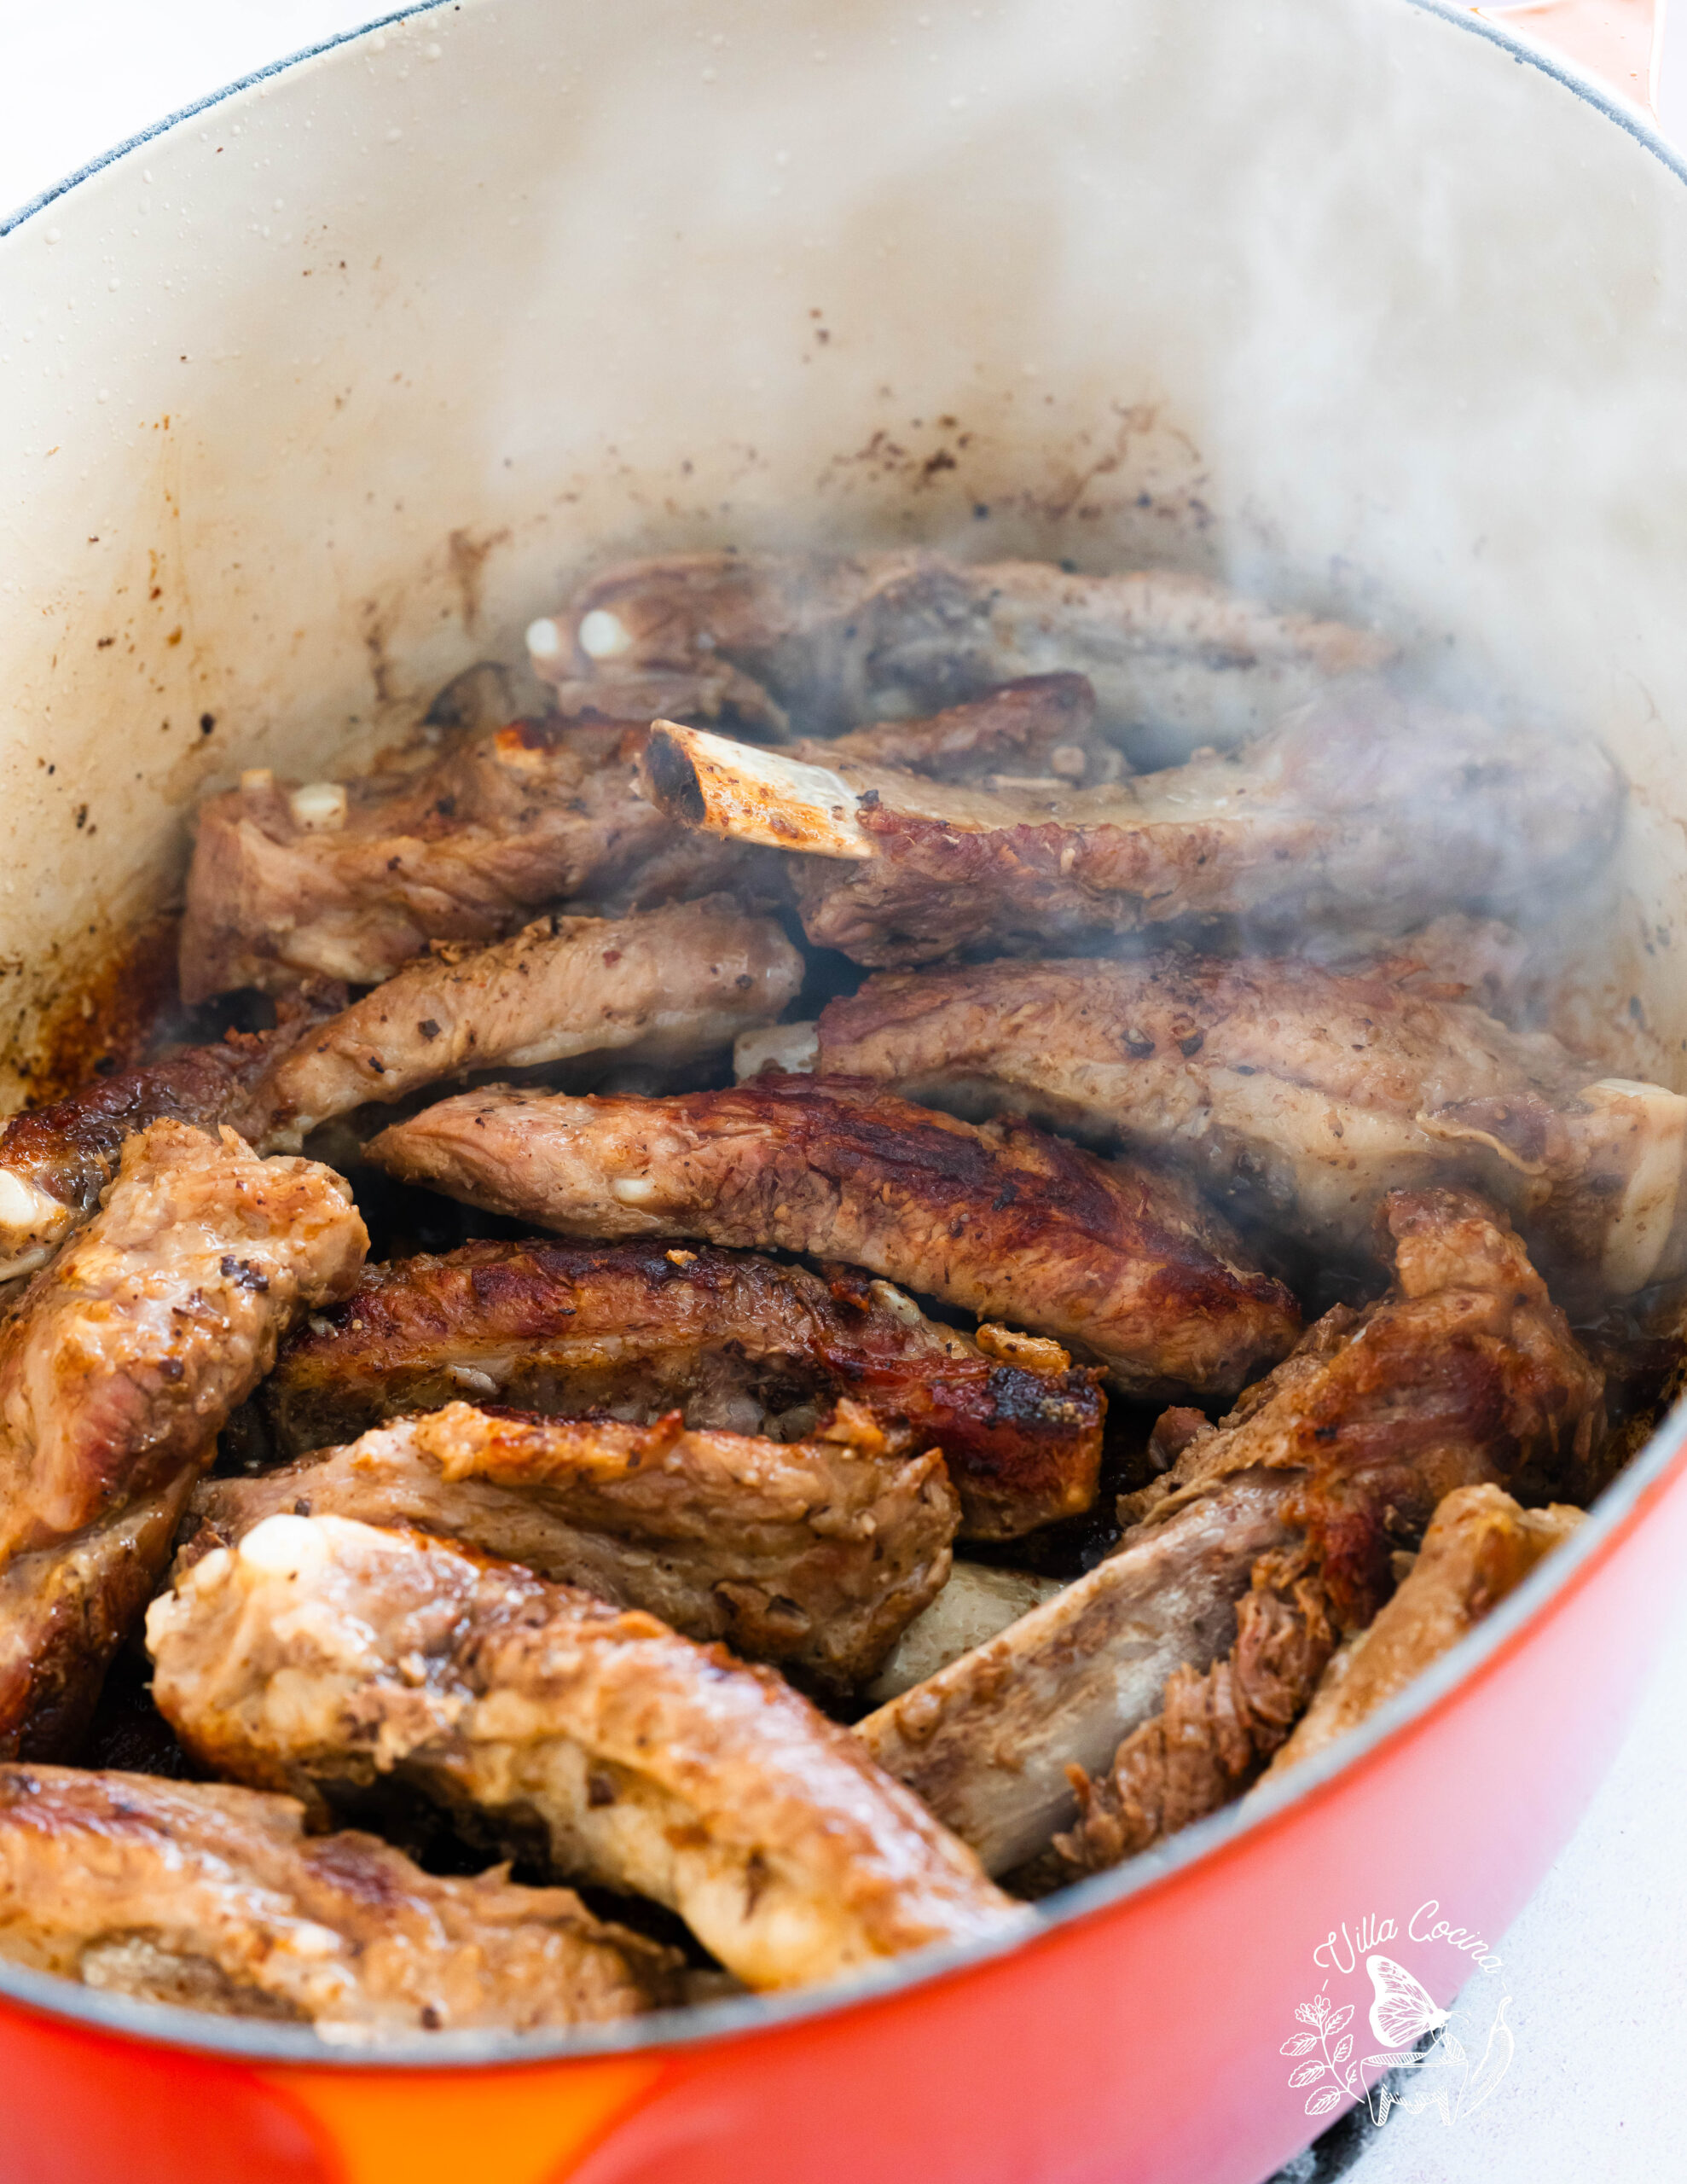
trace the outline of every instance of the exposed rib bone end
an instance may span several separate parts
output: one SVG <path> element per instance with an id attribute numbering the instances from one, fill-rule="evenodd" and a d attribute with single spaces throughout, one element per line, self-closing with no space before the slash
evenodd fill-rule
<path id="1" fill-rule="evenodd" d="M 1683 1252 L 1675 1234 L 1684 1159 L 1687 1154 L 1687 1098 L 1660 1086 L 1611 1077 L 1585 1087 L 1580 1103 L 1591 1112 L 1583 1133 L 1589 1170 L 1605 1168 L 1621 1181 L 1605 1236 L 1600 1266 L 1601 1279 L 1614 1293 L 1630 1294 L 1653 1281 L 1678 1272 Z"/>
<path id="2" fill-rule="evenodd" d="M 856 793 L 834 771 L 665 720 L 657 720 L 640 764 L 644 792 L 664 813 L 689 827 L 759 845 L 842 859 L 867 859 L 874 851 L 855 818 Z"/>
<path id="3" fill-rule="evenodd" d="M 73 1211 L 15 1168 L 0 1168 L 0 1281 L 30 1272 L 43 1263 L 75 1222 Z"/>

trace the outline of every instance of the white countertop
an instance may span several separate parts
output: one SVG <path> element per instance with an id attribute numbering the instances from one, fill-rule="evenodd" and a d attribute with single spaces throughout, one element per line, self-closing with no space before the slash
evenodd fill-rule
<path id="1" fill-rule="evenodd" d="M 1355 2184 L 1665 2184 L 1687 2172 L 1672 2086 L 1681 2069 L 1679 2030 L 1687 2023 L 1687 1611 L 1615 1767 L 1577 1834 L 1504 1943 L 1517 2048 L 1508 2077 L 1483 2110 L 1448 2129 L 1430 2109 L 1415 2117 L 1397 2110 L 1342 2173 Z M 373 0 L 0 0 L 0 217 L 149 124 L 257 67 L 386 12 Z M 1303 2157 L 1289 2173 L 1312 2184 L 1334 2174 L 1330 2154 Z"/>

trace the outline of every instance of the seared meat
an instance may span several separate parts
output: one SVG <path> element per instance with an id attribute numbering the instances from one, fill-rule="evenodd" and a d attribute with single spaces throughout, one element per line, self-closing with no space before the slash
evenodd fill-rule
<path id="1" fill-rule="evenodd" d="M 1583 1519 L 1583 1512 L 1568 1505 L 1527 1509 L 1491 1483 L 1456 1489 L 1439 1503 L 1410 1571 L 1368 1628 L 1342 1645 L 1323 1673 L 1310 1705 L 1266 1772 L 1272 1779 L 1356 1727 L 1476 1626 L 1553 1548 L 1568 1538 Z"/>
<path id="2" fill-rule="evenodd" d="M 1392 1552 L 1415 1545 L 1443 1494 L 1464 1484 L 1551 1476 L 1584 1459 L 1597 1421 L 1602 1385 L 1502 1215 L 1462 1191 L 1394 1193 L 1383 1207 L 1397 1251 L 1394 1294 L 1361 1315 L 1339 1307 L 1216 1428 L 1178 1422 L 1182 1450 L 1168 1476 L 1121 1506 L 1132 1527 L 1110 1559 L 1017 1624 L 867 1718 L 859 1729 L 878 1760 L 914 1788 L 998 1872 L 1035 1856 L 1078 1810 L 1067 1768 L 1104 1776 L 1125 1741 L 1128 1802 L 1160 1823 L 1186 1821 L 1240 1788 L 1310 1697 L 1333 1636 L 1366 1625 L 1392 1587 Z M 1175 1763 L 1177 1778 L 1150 1786 L 1133 1733 L 1162 1713 L 1161 1773 Z M 1086 1836 L 1079 1862 L 1104 1861 L 1116 1811 L 1106 1829 Z M 1226 1677 L 1205 1676 L 1228 1653 Z"/>
<path id="3" fill-rule="evenodd" d="M 1139 753 L 1238 741 L 1331 677 L 1382 666 L 1395 649 L 1386 638 L 1299 613 L 1277 613 L 1203 578 L 1165 570 L 1093 578 L 1026 561 L 965 566 L 927 551 L 901 549 L 847 559 L 708 553 L 658 557 L 607 568 L 591 579 L 555 623 L 536 625 L 537 671 L 593 675 L 608 690 L 620 677 L 661 671 L 709 675 L 736 671 L 735 694 L 768 694 L 803 732 L 818 735 L 969 700 L 993 686 L 1052 671 L 1081 671 L 1094 683 L 1107 731 Z"/>
<path id="4" fill-rule="evenodd" d="M 868 1682 L 906 1626 L 945 1584 L 959 1509 L 938 1452 L 890 1441 L 867 1412 L 846 1400 L 805 1439 L 786 1444 L 733 1433 L 687 1432 L 677 1412 L 649 1426 L 490 1414 L 459 1402 L 256 1478 L 215 1479 L 200 1487 L 194 1507 L 215 1537 L 231 1542 L 275 1512 L 332 1514 L 440 1534 L 624 1606 L 646 1608 L 693 1639 L 724 1641 L 743 1656 L 800 1665 L 834 1687 Z"/>
<path id="5" fill-rule="evenodd" d="M 262 1150 L 297 1149 L 311 1129 L 366 1104 L 391 1103 L 438 1079 L 486 1067 L 523 1067 L 598 1053 L 667 1063 L 728 1046 L 743 1029 L 776 1016 L 801 985 L 803 961 L 773 921 L 743 915 L 723 896 L 617 919 L 549 915 L 509 940 L 478 950 L 443 942 L 357 1002 L 333 1014 L 323 1001 L 292 1004 L 277 1030 L 197 1047 L 88 1086 L 51 1107 L 14 1117 L 0 1135 L 0 1279 L 32 1269 L 92 1213 L 126 1137 L 160 1115 L 206 1125 L 226 1122 Z"/>
<path id="6" fill-rule="evenodd" d="M 645 753 L 644 775 L 652 799 L 683 823 L 710 834 L 802 852 L 792 874 L 808 938 L 875 967 L 930 961 L 956 951 L 1056 944 L 1100 949 L 1121 935 L 1180 922 L 1240 919 L 1266 935 L 1321 925 L 1398 933 L 1441 910 L 1512 906 L 1545 898 L 1585 879 L 1609 857 L 1621 809 L 1620 778 L 1598 746 L 1406 701 L 1363 686 L 1315 703 L 1243 750 L 1105 786 L 1073 788 L 935 782 L 907 770 L 848 759 L 825 764 L 731 742 L 706 732 L 658 722 Z"/>
<path id="7" fill-rule="evenodd" d="M 279 991 L 310 975 L 376 984 L 434 940 L 482 942 L 507 934 L 543 906 L 568 897 L 643 903 L 706 893 L 743 868 L 742 857 L 715 842 L 683 835 L 640 796 L 634 768 L 648 723 L 589 713 L 574 719 L 524 720 L 450 742 L 438 755 L 420 746 L 417 765 L 346 781 L 289 789 L 260 771 L 200 807 L 181 943 L 181 991 L 188 1002 L 247 985 Z"/>
<path id="8" fill-rule="evenodd" d="M 1101 1780 L 1093 1781 L 1079 1765 L 1070 1770 L 1080 1811 L 1075 1828 L 1054 1838 L 1054 1871 L 1063 1881 L 1116 1865 L 1229 1803 L 1257 1774 L 1262 1759 L 1283 1743 L 1336 1647 L 1328 1600 L 1303 1542 L 1261 1558 L 1237 1606 L 1235 1640 L 1227 1655 L 1203 1673 L 1181 1664 L 1167 1681 L 1159 1712 L 1125 1739 Z"/>
<path id="9" fill-rule="evenodd" d="M 93 1211 L 114 1173 L 126 1138 L 160 1117 L 213 1126 L 245 1106 L 253 1089 L 327 1014 L 327 1008 L 304 1001 L 290 1008 L 275 1031 L 258 1034 L 230 1033 L 221 1043 L 188 1048 L 167 1059 L 94 1080 L 64 1099 L 44 1107 L 13 1115 L 0 1133 L 0 1281 L 34 1270 Z"/>
<path id="10" fill-rule="evenodd" d="M 1296 1305 L 1283 1286 L 1244 1267 L 1228 1229 L 1176 1182 L 1133 1162 L 1110 1163 L 1028 1128 L 998 1122 L 977 1128 L 925 1111 L 854 1080 L 764 1076 L 731 1089 L 658 1099 L 581 1099 L 493 1089 L 445 1101 L 380 1134 L 368 1156 L 396 1176 L 565 1233 L 596 1236 L 694 1235 L 726 1246 L 778 1248 L 841 1258 L 993 1319 L 1011 1318 L 1099 1360 L 1122 1387 L 1135 1395 L 1180 1388 L 1209 1394 L 1237 1390 L 1259 1363 L 1283 1354 L 1298 1329 Z"/>
<path id="11" fill-rule="evenodd" d="M 367 1783 L 389 1772 L 496 1828 L 538 1830 L 559 1871 L 649 1896 L 675 1908 L 726 1966 L 755 1988 L 804 1984 L 936 1940 L 987 1933 L 1012 1920 L 1014 1912 L 915 1798 L 879 1773 L 849 1733 L 828 1722 L 777 1676 L 680 1638 L 655 1619 L 416 1535 L 380 1531 L 339 1518 L 281 1515 L 193 1565 L 148 1616 L 157 1705 L 204 1763 L 252 1783 L 314 1793 L 322 1783 Z"/>
<path id="12" fill-rule="evenodd" d="M 600 709 L 619 719 L 646 723 L 657 717 L 670 717 L 759 741 L 779 742 L 788 739 L 789 717 L 761 687 L 720 661 L 689 674 L 656 671 L 616 675 L 612 681 L 598 676 L 574 677 L 571 651 L 554 624 L 541 620 L 529 626 L 530 665 L 541 682 L 549 686 L 552 710 L 570 717 Z"/>
<path id="13" fill-rule="evenodd" d="M 1041 780 L 1045 786 L 1116 779 L 1122 768 L 1118 755 L 1095 736 L 1095 693 L 1087 678 L 1078 674 L 1049 674 L 1023 677 L 921 720 L 894 719 L 794 746 L 792 757 L 821 764 L 854 763 L 890 765 L 940 781 Z"/>
<path id="14" fill-rule="evenodd" d="M 983 1331 L 992 1349 L 926 1318 L 906 1295 L 841 1265 L 818 1275 L 757 1257 L 638 1243 L 595 1245 L 539 1240 L 524 1244 L 472 1243 L 453 1253 L 366 1268 L 349 1300 L 298 1329 L 260 1393 L 273 1448 L 287 1455 L 351 1438 L 389 1417 L 437 1408 L 467 1393 L 547 1413 L 596 1412 L 647 1420 L 679 1408 L 689 1426 L 791 1437 L 806 1432 L 838 1396 L 857 1397 L 887 1426 L 942 1447 L 970 1536 L 1007 1537 L 1087 1508 L 1095 1496 L 1104 1405 L 1093 1369 L 1063 1367 L 1054 1345 L 1033 1345 L 1024 1362 L 1008 1360 L 1006 1330 Z"/>
<path id="15" fill-rule="evenodd" d="M 157 1492 L 123 1503 L 64 1540 L 13 1555 L 0 1569 L 0 1757 L 72 1754 L 84 1742 L 108 1667 L 139 1623 L 165 1569 L 200 1466 L 188 1461 Z M 208 1462 L 215 1443 L 206 1443 L 202 1460 Z"/>
<path id="16" fill-rule="evenodd" d="M 477 2028 L 518 2030 L 615 2019 L 681 1998 L 678 1953 L 594 1919 L 571 1891 L 513 1885 L 498 1869 L 470 1879 L 434 1878 L 374 1837 L 351 1832 L 309 1838 L 296 1801 L 235 1787 L 164 1781 L 150 1775 L 34 1766 L 0 1766 L 0 1957 L 101 1989 L 221 2014 L 306 2021 L 334 2043 L 362 2043 L 431 2030 Z"/>
<path id="17" fill-rule="evenodd" d="M 728 1046 L 739 1031 L 774 1019 L 802 985 L 803 960 L 772 920 L 745 915 L 724 896 L 612 920 L 549 915 L 504 942 L 477 950 L 441 944 L 290 1049 L 257 1089 L 273 1112 L 262 1130 L 265 1143 L 299 1142 L 320 1123 L 368 1102 L 389 1102 L 458 1071 L 525 1066 L 614 1050 L 624 1060 L 683 1060 Z"/>
<path id="18" fill-rule="evenodd" d="M 125 1144 L 119 1174 L 96 1218 L 36 1278 L 0 1331 L 0 1757 L 54 1752 L 76 1734 L 96 1696 L 110 1655 L 165 1564 L 173 1516 L 228 1414 L 270 1367 L 279 1339 L 298 1312 L 345 1294 L 368 1246 L 363 1227 L 337 1176 L 302 1159 L 260 1160 L 230 1131 L 215 1139 L 178 1122 L 159 1119 Z"/>
<path id="19" fill-rule="evenodd" d="M 891 1083 L 906 1097 L 975 1115 L 1007 1107 L 1075 1135 L 1163 1152 L 1190 1165 L 1219 1199 L 1322 1246 L 1349 1251 L 1375 1240 L 1374 1211 L 1388 1189 L 1466 1181 L 1501 1202 L 1554 1263 L 1594 1270 L 1604 1287 L 1624 1292 L 1687 1269 L 1687 1195 L 1679 1188 L 1687 1142 L 1687 1099 L 1660 1087 L 1598 1081 L 1550 1035 L 1515 1033 L 1472 1004 L 1423 995 L 1404 965 L 1336 973 L 1297 960 L 1229 960 L 1166 952 L 1129 961 L 1012 962 L 874 977 L 853 997 L 832 1002 L 819 1021 L 816 1067 Z"/>

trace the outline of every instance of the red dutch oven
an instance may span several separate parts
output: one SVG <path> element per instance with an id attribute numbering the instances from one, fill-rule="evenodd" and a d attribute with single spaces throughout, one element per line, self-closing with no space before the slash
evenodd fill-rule
<path id="1" fill-rule="evenodd" d="M 1383 623 L 1422 658 L 1603 736 L 1633 784 L 1607 914 L 1591 922 L 1568 1001 L 1586 1028 L 1639 1017 L 1661 1053 L 1687 1056 L 1687 985 L 1676 969 L 1687 881 L 1687 190 L 1638 107 L 1440 0 L 1000 0 L 995 4 L 669 0 L 467 0 L 393 18 L 179 116 L 20 215 L 0 239 L 0 445 L 11 491 L 0 574 L 1 989 L 15 1093 L 43 1066 L 60 1006 L 179 885 L 186 810 L 206 787 L 264 763 L 305 775 L 372 751 L 467 658 L 503 652 L 593 560 L 662 547 L 929 541 L 960 553 L 1205 567 L 1281 602 Z M 1676 1600 L 1687 1540 L 1687 1449 L 1673 1423 L 1606 1495 L 1586 1526 L 1469 1641 L 1357 1735 L 1272 1790 L 1059 1898 L 1013 1947 L 935 1953 L 833 1992 L 740 2001 L 573 2037 L 442 2039 L 374 2060 L 325 2052 L 304 2030 L 183 2016 L 10 1971 L 0 1973 L 0 2179 L 6 2184 L 854 2184 L 878 2175 L 968 2184 L 1253 2184 L 1317 2130 L 1280 2050 L 1340 1945 L 1433 1903 L 1494 1937 L 1522 1907 L 1601 1778 Z M 1444 1949 L 1443 2003 L 1472 1960 Z"/>

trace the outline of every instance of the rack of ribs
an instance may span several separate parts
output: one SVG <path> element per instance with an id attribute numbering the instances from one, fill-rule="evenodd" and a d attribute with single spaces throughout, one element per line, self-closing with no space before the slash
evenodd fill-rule
<path id="1" fill-rule="evenodd" d="M 0 1765 L 0 1959 L 112 1993 L 224 2015 L 309 2023 L 325 2041 L 360 2045 L 432 2031 L 490 2029 L 520 2031 L 617 2019 L 683 1998 L 679 1953 L 595 1919 L 571 1891 L 514 1885 L 497 1869 L 472 1879 L 438 1879 L 378 1838 L 356 1832 L 307 1836 L 299 1802 L 238 1787 L 48 1766 Z"/>
<path id="2" fill-rule="evenodd" d="M 321 1801 L 323 1786 L 394 1776 L 495 1832 L 539 1836 L 559 1873 L 645 1896 L 675 1909 L 725 1967 L 756 1989 L 802 1985 L 920 1947 L 1006 1931 L 1018 1914 L 914 1796 L 876 1769 L 857 1739 L 825 1717 L 775 1674 L 682 1639 L 657 1620 L 443 1542 L 329 1516 L 275 1515 L 187 1568 L 148 1615 L 156 1703 L 198 1760 L 223 1774 Z"/>
<path id="3" fill-rule="evenodd" d="M 1524 724 L 1498 723 L 1364 685 L 1332 691 L 1232 752 L 1200 752 L 1182 764 L 1112 782 L 935 780 L 899 765 L 838 757 L 817 741 L 770 752 L 674 723 L 655 723 L 641 763 L 649 796 L 675 820 L 706 836 L 792 851 L 792 881 L 808 938 L 875 967 L 930 962 L 961 950 L 1111 948 L 1122 936 L 1227 921 L 1268 941 L 1324 927 L 1396 934 L 1447 910 L 1504 911 L 1565 896 L 1609 862 L 1623 804 L 1621 778 L 1599 746 Z"/>
<path id="4" fill-rule="evenodd" d="M 139 1617 L 167 1561 L 173 1529 L 223 1422 L 271 1365 L 279 1341 L 298 1315 L 347 1293 L 368 1246 L 363 1225 L 339 1178 L 312 1162 L 259 1159 L 232 1131 L 216 1136 L 163 1119 L 129 1140 L 101 1211 L 33 1281 L 0 1329 L 0 1756 L 51 1757 L 73 1744 L 96 1699 L 108 1660 Z"/>
<path id="5" fill-rule="evenodd" d="M 959 1508 L 939 1453 L 889 1438 L 868 1413 L 846 1398 L 804 1438 L 786 1443 L 733 1432 L 687 1431 L 677 1413 L 646 1425 L 484 1413 L 459 1401 L 258 1476 L 206 1481 L 191 1506 L 205 1528 L 194 1547 L 235 1541 L 271 1513 L 306 1512 L 418 1529 L 460 1542 L 623 1606 L 646 1608 L 691 1639 L 725 1641 L 742 1657 L 781 1663 L 844 1690 L 870 1682 L 909 1623 L 947 1582 Z"/>
<path id="6" fill-rule="evenodd" d="M 1218 1202 L 1324 1248 L 1351 1252 L 1375 1244 L 1375 1209 L 1389 1189 L 1464 1182 L 1504 1205 L 1549 1266 L 1581 1272 L 1618 1293 L 1687 1271 L 1687 1194 L 1679 1188 L 1687 1147 L 1687 1099 L 1661 1086 L 1600 1077 L 1547 1032 L 1515 1032 L 1470 1002 L 1424 990 L 1409 963 L 1333 972 L 1298 959 L 1223 958 L 1166 950 L 1133 960 L 1018 961 L 880 974 L 826 1008 L 818 1023 L 815 1067 L 886 1083 L 907 1098 L 974 1116 L 1008 1108 L 1083 1139 L 1160 1153 L 1190 1169 Z"/>
<path id="7" fill-rule="evenodd" d="M 595 1413 L 649 1420 L 677 1409 L 690 1428 L 800 1438 L 841 1397 L 861 1402 L 887 1429 L 942 1448 L 968 1537 L 1009 1537 L 1089 1507 L 1096 1491 L 1105 1404 L 1093 1368 L 1073 1368 L 1060 1348 L 987 1326 L 976 1339 L 931 1320 L 893 1286 L 835 1263 L 818 1273 L 755 1255 L 638 1242 L 594 1244 L 537 1239 L 525 1243 L 475 1242 L 450 1253 L 366 1267 L 349 1298 L 299 1326 L 258 1397 L 270 1453 L 287 1457 L 351 1438 L 397 1415 L 438 1409 L 465 1396 L 554 1414 Z"/>
<path id="8" fill-rule="evenodd" d="M 1259 1366 L 1283 1355 L 1298 1333 L 1298 1310 L 1283 1285 L 1249 1268 L 1229 1228 L 1177 1180 L 1132 1160 L 1110 1161 L 1025 1126 L 999 1121 L 976 1127 L 914 1106 L 856 1080 L 766 1075 L 730 1089 L 660 1098 L 574 1098 L 495 1088 L 446 1101 L 381 1133 L 366 1151 L 391 1175 L 565 1234 L 595 1238 L 695 1237 L 730 1247 L 787 1250 L 845 1261 L 993 1321 L 1009 1320 L 1104 1366 L 1116 1385 L 1133 1395 L 1234 1393 Z"/>
<path id="9" fill-rule="evenodd" d="M 1458 1486 L 1562 1477 L 1586 1457 L 1599 1415 L 1602 1385 L 1502 1215 L 1468 1193 L 1436 1189 L 1393 1194 L 1383 1210 L 1397 1252 L 1394 1292 L 1364 1313 L 1338 1306 L 1216 1429 L 1186 1414 L 1183 1449 L 1166 1477 L 1121 1507 L 1134 1521 L 1112 1555 L 1056 1598 L 857 1724 L 867 1747 L 1000 1873 L 1039 1860 L 1062 1830 L 1064 1877 L 1111 1862 L 1237 1794 L 1287 1736 L 1342 1635 L 1368 1625 L 1393 1586 L 1392 1554 L 1417 1547 L 1441 1498 Z"/>

